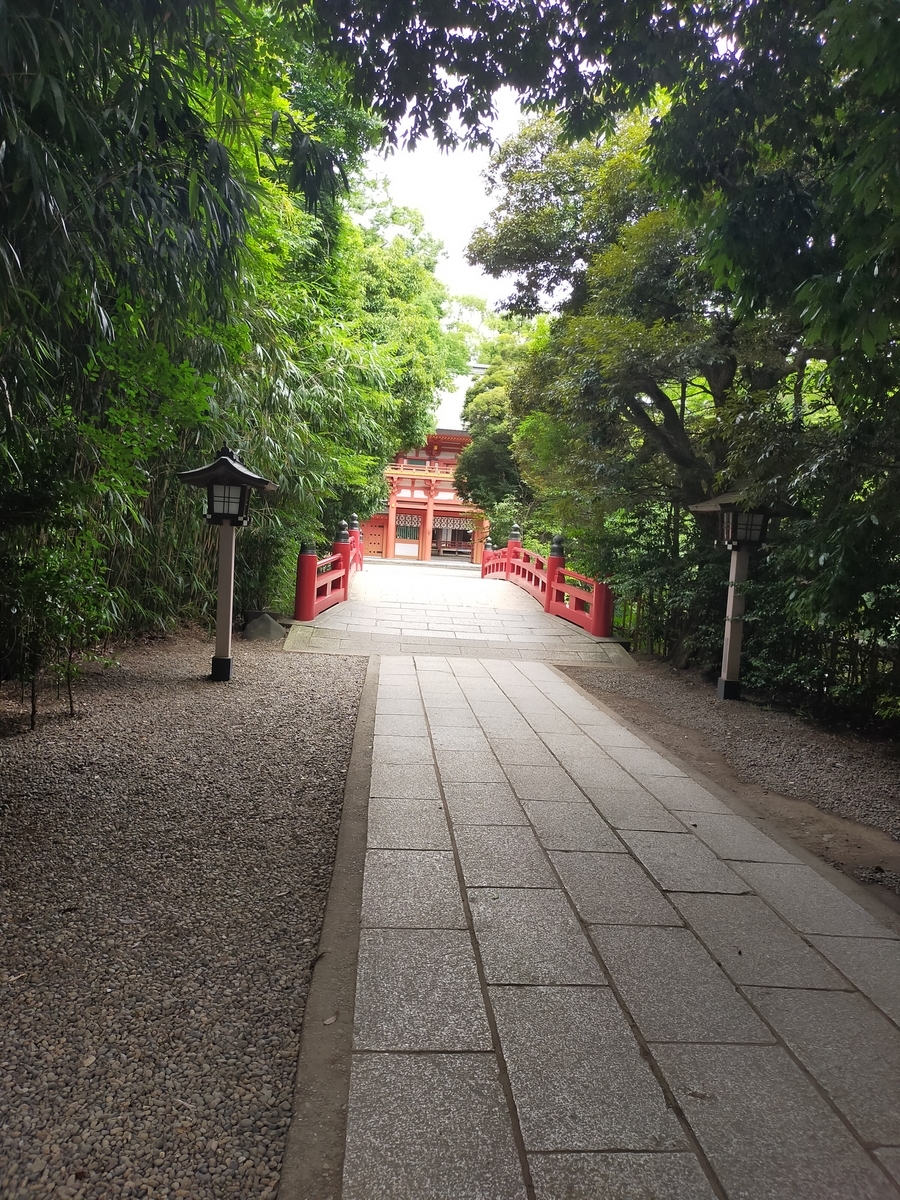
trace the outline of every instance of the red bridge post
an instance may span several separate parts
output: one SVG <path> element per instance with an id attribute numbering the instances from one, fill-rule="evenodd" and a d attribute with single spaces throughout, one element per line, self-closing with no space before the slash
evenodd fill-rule
<path id="1" fill-rule="evenodd" d="M 506 549 L 506 570 L 505 577 L 508 582 L 511 576 L 511 563 L 514 558 L 518 558 L 521 553 L 521 533 L 520 528 L 516 523 L 511 527 Z"/>
<path id="2" fill-rule="evenodd" d="M 301 546 L 298 558 L 294 614 L 294 619 L 300 621 L 310 621 L 314 619 L 318 562 L 317 552 L 314 544 L 305 542 Z"/>
<path id="3" fill-rule="evenodd" d="M 558 534 L 551 539 L 550 553 L 546 561 L 546 590 L 544 600 L 544 608 L 546 612 L 550 612 L 553 599 L 553 590 L 558 573 L 565 568 L 565 556 L 562 535 Z"/>
<path id="4" fill-rule="evenodd" d="M 332 547 L 332 553 L 341 557 L 341 565 L 344 571 L 343 584 L 344 600 L 349 599 L 349 590 L 351 575 L 351 566 L 352 546 L 347 522 L 342 520 L 339 524 L 338 533 Z"/>
<path id="5" fill-rule="evenodd" d="M 607 584 L 599 581 L 595 583 L 594 600 L 591 606 L 589 633 L 598 637 L 612 637 L 613 599 L 611 591 Z"/>

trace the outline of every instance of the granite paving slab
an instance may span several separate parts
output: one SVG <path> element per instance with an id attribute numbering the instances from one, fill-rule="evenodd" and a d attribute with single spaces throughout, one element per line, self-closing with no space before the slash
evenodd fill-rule
<path id="1" fill-rule="evenodd" d="M 370 791 L 373 796 L 380 798 L 415 799 L 440 799 L 440 794 L 436 773 L 433 766 L 424 764 L 406 765 L 375 762 L 372 768 Z"/>
<path id="2" fill-rule="evenodd" d="M 626 848 L 593 808 L 583 803 L 532 801 L 523 805 L 541 843 L 546 850 L 609 852 L 626 852 Z"/>
<path id="3" fill-rule="evenodd" d="M 549 863 L 532 829 L 527 825 L 483 826 L 467 825 L 456 828 L 456 841 L 466 887 L 558 887 L 557 882 Z"/>
<path id="4" fill-rule="evenodd" d="M 731 814 L 732 810 L 710 792 L 688 777 L 646 777 L 642 779 L 644 787 L 668 808 L 677 811 L 689 811 Z"/>
<path id="5" fill-rule="evenodd" d="M 540 1154 L 531 1153 L 528 1159 L 537 1200 L 714 1200 L 715 1195 L 696 1157 L 688 1153 L 574 1153 Z"/>
<path id="6" fill-rule="evenodd" d="M 491 1040 L 470 937 L 467 930 L 431 929 L 374 929 L 361 932 L 354 1024 L 354 1049 L 376 1051 L 491 1051 Z"/>
<path id="7" fill-rule="evenodd" d="M 438 801 L 379 799 L 370 799 L 369 807 L 367 845 L 371 848 L 390 849 L 429 849 L 450 851 L 451 847 L 450 835 L 442 804 Z"/>
<path id="8" fill-rule="evenodd" d="M 348 1108 L 348 1122 L 342 1200 L 526 1200 L 526 1191 L 495 1059 L 492 1054 L 360 1054 L 354 1056 Z"/>
<path id="9" fill-rule="evenodd" d="M 452 821 L 457 825 L 526 825 L 528 821 L 523 809 L 507 784 L 446 784 L 445 797 Z"/>
<path id="10" fill-rule="evenodd" d="M 665 808 L 636 782 L 629 778 L 626 785 L 611 788 L 588 783 L 583 789 L 594 807 L 613 828 L 621 830 L 644 830 L 662 832 L 685 832 L 685 824 Z"/>
<path id="11" fill-rule="evenodd" d="M 605 984 L 607 980 L 596 959 L 589 943 L 562 890 L 514 889 L 468 889 L 468 897 L 487 982 L 494 984 Z"/>
<path id="12" fill-rule="evenodd" d="M 621 831 L 621 835 L 663 889 L 667 891 L 688 892 L 742 893 L 750 890 L 745 882 L 690 833 L 676 834 L 640 831 Z"/>
<path id="13" fill-rule="evenodd" d="M 771 1033 L 688 929 L 621 926 L 593 926 L 590 933 L 609 975 L 647 1041 L 772 1043 Z"/>
<path id="14" fill-rule="evenodd" d="M 433 759 L 431 743 L 427 736 L 383 735 L 376 733 L 373 742 L 373 762 L 377 764 L 399 765 L 404 764 L 420 765 L 425 764 L 431 766 Z"/>
<path id="15" fill-rule="evenodd" d="M 844 975 L 896 1023 L 900 1026 L 900 941 L 842 937 L 820 936 L 810 938 L 811 943 Z"/>
<path id="16" fill-rule="evenodd" d="M 849 985 L 826 961 L 755 895 L 730 896 L 679 894 L 671 897 L 675 905 L 715 958 L 737 983 L 776 987 L 846 989 Z"/>
<path id="17" fill-rule="evenodd" d="M 865 1142 L 900 1145 L 900 1031 L 859 993 L 749 988 L 748 994 L 753 1003 L 828 1094 Z"/>
<path id="18" fill-rule="evenodd" d="M 702 812 L 698 812 L 691 815 L 687 823 L 710 848 L 723 859 L 753 862 L 798 863 L 797 859 L 747 820 L 739 816 Z"/>
<path id="19" fill-rule="evenodd" d="M 562 801 L 587 803 L 587 799 L 567 773 L 561 767 L 509 766 L 506 770 L 506 776 L 520 800 Z"/>
<path id="20" fill-rule="evenodd" d="M 452 852 L 395 850 L 371 849 L 367 852 L 363 887 L 362 926 L 372 928 L 466 928 Z"/>
<path id="21" fill-rule="evenodd" d="M 590 1150 L 676 1150 L 686 1148 L 684 1135 L 647 1063 L 643 1058 L 610 988 L 556 987 L 493 987 L 489 988 L 526 1149 L 531 1151 Z"/>
<path id="22" fill-rule="evenodd" d="M 682 925 L 681 917 L 636 862 L 627 854 L 571 852 L 551 852 L 550 857 L 581 918 L 588 923 L 611 924 Z"/>
<path id="23" fill-rule="evenodd" d="M 757 863 L 734 863 L 734 870 L 765 900 L 801 932 L 809 934 L 874 937 L 882 938 L 893 936 L 889 930 L 810 867 Z"/>
<path id="24" fill-rule="evenodd" d="M 652 1050 L 702 1147 L 730 1197 L 753 1200 L 895 1200 L 899 1194 L 784 1049 L 778 1046 L 716 1046 L 657 1044 Z"/>

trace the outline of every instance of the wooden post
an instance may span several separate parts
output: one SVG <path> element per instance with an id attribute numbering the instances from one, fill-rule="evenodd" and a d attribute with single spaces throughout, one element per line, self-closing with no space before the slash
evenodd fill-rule
<path id="1" fill-rule="evenodd" d="M 219 525 L 217 602 L 215 655 L 212 660 L 211 678 L 216 681 L 230 681 L 232 674 L 231 638 L 232 634 L 236 527 L 226 520 Z"/>
<path id="2" fill-rule="evenodd" d="M 514 524 L 511 529 L 506 548 L 506 571 L 505 576 L 508 582 L 511 576 L 511 561 L 521 553 L 521 533 L 518 525 Z"/>
<path id="3" fill-rule="evenodd" d="M 303 543 L 298 556 L 296 589 L 295 596 L 294 619 L 300 621 L 312 621 L 315 616 L 315 601 L 318 561 L 316 547 L 310 543 Z"/>
<path id="4" fill-rule="evenodd" d="M 431 546 L 433 531 L 434 512 L 437 484 L 435 480 L 428 480 L 426 484 L 427 502 L 421 525 L 418 557 L 420 561 L 429 561 L 431 557 Z"/>
<path id="5" fill-rule="evenodd" d="M 342 520 L 339 525 L 339 530 L 332 547 L 332 553 L 339 556 L 344 573 L 342 590 L 344 594 L 343 598 L 346 602 L 349 598 L 349 590 L 351 579 L 351 562 L 352 548 L 347 523 Z"/>
<path id="6" fill-rule="evenodd" d="M 385 534 L 383 555 L 386 560 L 395 558 L 397 511 L 397 488 L 395 479 L 390 479 L 388 483 L 389 491 L 387 523 Z"/>
<path id="7" fill-rule="evenodd" d="M 558 574 L 565 566 L 565 559 L 563 539 L 561 535 L 555 535 L 551 541 L 550 553 L 546 561 L 546 590 L 544 600 L 544 608 L 546 612 L 550 612 L 553 599 L 553 588 Z"/>
<path id="8" fill-rule="evenodd" d="M 589 632 L 594 636 L 601 637 L 612 637 L 613 596 L 607 584 L 597 581 L 594 586 L 594 597 L 591 607 Z"/>
<path id="9" fill-rule="evenodd" d="M 740 699 L 740 664 L 745 606 L 745 597 L 741 586 L 746 582 L 748 575 L 750 550 L 739 545 L 732 552 L 728 590 L 721 674 L 718 683 L 717 694 L 720 699 Z"/>

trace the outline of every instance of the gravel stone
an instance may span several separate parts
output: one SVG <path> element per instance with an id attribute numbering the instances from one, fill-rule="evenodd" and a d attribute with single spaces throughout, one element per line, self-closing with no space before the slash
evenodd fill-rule
<path id="1" fill-rule="evenodd" d="M 269 1198 L 275 1195 L 289 1120 L 301 1022 L 331 874 L 355 718 L 366 667 L 363 658 L 283 654 L 274 644 L 236 642 L 233 681 L 226 686 L 207 681 L 212 645 L 196 633 L 125 647 L 115 667 L 90 666 L 76 689 L 76 719 L 47 691 L 35 734 L 8 684 L 0 697 L 0 795 L 3 799 L 0 1001 L 4 1015 L 0 1070 L 0 1194 L 7 1200 L 68 1196 L 78 1200 L 112 1197 Z"/>

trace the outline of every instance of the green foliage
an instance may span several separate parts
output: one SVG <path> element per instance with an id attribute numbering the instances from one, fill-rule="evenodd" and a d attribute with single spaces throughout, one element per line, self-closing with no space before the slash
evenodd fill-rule
<path id="1" fill-rule="evenodd" d="M 291 608 L 298 545 L 311 538 L 329 543 L 340 516 L 371 513 L 384 496 L 383 466 L 401 447 L 431 431 L 436 389 L 445 384 L 465 352 L 459 335 L 443 332 L 447 296 L 433 274 L 439 246 L 422 234 L 421 217 L 397 211 L 378 228 L 355 223 L 340 195 L 380 131 L 376 120 L 347 95 L 344 72 L 314 47 L 304 26 L 265 6 L 118 6 L 65 3 L 53 13 L 21 7 L 4 10 L 6 40 L 0 39 L 0 246 L 0 673 L 30 678 L 102 637 L 209 615 L 214 601 L 214 533 L 200 521 L 201 497 L 175 483 L 175 471 L 210 460 L 224 439 L 280 488 L 274 497 L 254 503 L 253 526 L 238 538 L 237 595 L 240 606 Z"/>

